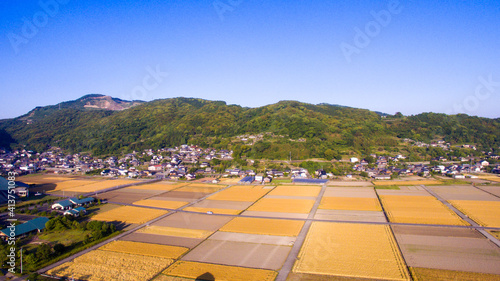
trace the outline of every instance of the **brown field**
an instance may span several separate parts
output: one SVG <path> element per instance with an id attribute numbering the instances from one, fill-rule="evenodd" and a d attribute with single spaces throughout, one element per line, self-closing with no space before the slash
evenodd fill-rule
<path id="1" fill-rule="evenodd" d="M 204 214 L 199 214 L 187 213 L 179 212 L 164 218 L 153 224 L 156 226 L 162 226 L 178 228 L 195 229 L 215 231 L 217 230 L 231 220 L 231 217 L 221 216 L 216 216 Z"/>
<path id="2" fill-rule="evenodd" d="M 449 202 L 455 207 L 479 224 L 490 227 L 500 227 L 500 201 L 484 201 L 462 200 L 450 200 Z"/>
<path id="3" fill-rule="evenodd" d="M 299 233 L 304 223 L 303 221 L 282 220 L 276 219 L 247 218 L 241 217 L 237 217 L 232 220 L 222 227 L 219 231 L 242 233 L 283 236 L 297 236 Z"/>
<path id="4" fill-rule="evenodd" d="M 350 197 L 373 198 L 377 198 L 374 190 L 373 187 L 327 187 L 323 196 L 326 197 Z"/>
<path id="5" fill-rule="evenodd" d="M 129 241 L 146 243 L 150 243 L 175 246 L 189 248 L 193 248 L 199 244 L 204 240 L 200 239 L 190 238 L 171 236 L 162 235 L 143 233 L 139 232 L 135 232 L 120 239 L 120 241 Z"/>
<path id="6" fill-rule="evenodd" d="M 107 180 L 103 181 L 97 182 L 96 183 L 73 187 L 64 189 L 64 191 L 75 192 L 80 192 L 84 193 L 93 192 L 105 189 L 122 185 L 131 184 L 138 182 L 139 181 L 129 180 Z"/>
<path id="7" fill-rule="evenodd" d="M 334 181 L 332 180 L 327 182 L 327 186 L 347 187 L 370 187 L 374 185 L 371 182 L 367 181 L 356 181 L 352 180 L 346 181 Z"/>
<path id="8" fill-rule="evenodd" d="M 73 278 L 88 280 L 93 280 L 106 281 L 111 280 L 128 281 L 147 280 L 159 273 L 173 262 L 173 260 L 164 258 L 128 254 L 105 251 L 95 250 L 76 258 L 71 262 L 65 263 L 53 269 L 48 271 L 48 274 L 62 277 Z"/>
<path id="9" fill-rule="evenodd" d="M 178 183 L 160 182 L 156 182 L 154 183 L 141 185 L 130 187 L 134 189 L 145 190 L 154 190 L 169 191 L 186 185 L 186 183 Z"/>
<path id="10" fill-rule="evenodd" d="M 400 186 L 398 190 L 390 189 L 377 189 L 377 194 L 382 195 L 390 195 L 411 196 L 431 196 L 425 189 L 419 186 Z"/>
<path id="11" fill-rule="evenodd" d="M 248 211 L 274 212 L 293 213 L 309 213 L 311 210 L 315 202 L 314 200 L 292 199 L 284 199 L 266 198 L 262 198 L 249 208 L 248 207 Z"/>
<path id="12" fill-rule="evenodd" d="M 166 275 L 184 277 L 186 278 L 203 280 L 203 276 L 208 276 L 207 273 L 211 274 L 210 280 L 247 281 L 273 281 L 277 275 L 276 271 L 238 267 L 213 264 L 193 262 L 183 261 L 177 261 L 162 273 Z"/>
<path id="13" fill-rule="evenodd" d="M 212 240 L 228 241 L 239 242 L 245 242 L 259 244 L 279 245 L 286 246 L 292 246 L 296 239 L 295 237 L 285 236 L 266 235 L 262 235 L 242 233 L 238 233 L 224 232 L 218 231 L 213 234 L 210 238 Z"/>
<path id="14" fill-rule="evenodd" d="M 376 186 L 403 186 L 424 185 L 439 185 L 443 183 L 441 181 L 430 179 L 432 180 L 411 180 L 407 181 L 401 180 L 378 180 L 372 182 Z"/>
<path id="15" fill-rule="evenodd" d="M 133 204 L 136 205 L 144 206 L 161 208 L 172 209 L 176 209 L 188 204 L 188 202 L 176 201 L 159 200 L 145 199 L 147 200 L 142 200 L 134 202 Z"/>
<path id="16" fill-rule="evenodd" d="M 239 201 L 249 202 L 253 202 L 257 200 L 268 193 L 269 189 L 262 188 L 261 186 L 233 186 L 209 197 L 208 199 L 213 200 Z"/>
<path id="17" fill-rule="evenodd" d="M 193 202 L 197 200 L 206 196 L 207 194 L 203 193 L 191 192 L 184 192 L 176 190 L 164 193 L 148 199 L 161 200 L 176 201 Z"/>
<path id="18" fill-rule="evenodd" d="M 135 233 L 153 234 L 158 235 L 169 236 L 189 238 L 198 239 L 204 239 L 211 235 L 214 232 L 210 230 L 205 230 L 185 228 L 180 228 L 164 226 L 151 225 L 140 229 Z"/>
<path id="19" fill-rule="evenodd" d="M 415 267 L 440 269 L 451 270 L 456 270 L 494 274 L 500 274 L 500 249 L 488 240 L 484 238 L 480 238 L 460 237 L 462 233 L 455 233 L 456 237 L 450 236 L 417 235 L 411 234 L 398 234 L 396 231 L 396 237 L 399 245 L 402 251 L 408 266 Z M 428 234 L 433 234 L 431 230 Z"/>
<path id="20" fill-rule="evenodd" d="M 106 199 L 110 202 L 113 202 L 129 204 L 155 195 L 155 193 L 147 192 L 143 192 L 143 190 L 129 189 L 126 188 L 103 193 L 96 196 L 97 198 L 102 199 Z M 161 191 L 152 191 L 155 192 L 163 192 Z"/>
<path id="21" fill-rule="evenodd" d="M 307 213 L 298 213 L 278 212 L 274 212 L 254 211 L 245 211 L 240 215 L 243 217 L 257 217 L 272 218 L 276 218 L 297 219 L 305 219 L 310 215 Z"/>
<path id="22" fill-rule="evenodd" d="M 448 281 L 452 280 L 475 281 L 496 281 L 500 280 L 500 275 L 487 274 L 470 272 L 460 271 L 443 270 L 426 268 L 411 267 L 410 270 L 415 281 Z"/>
<path id="23" fill-rule="evenodd" d="M 203 213 L 211 212 L 214 214 L 222 214 L 237 215 L 241 213 L 242 212 L 241 210 L 227 209 L 210 208 L 194 207 L 188 207 L 183 209 L 183 210 L 187 211 Z"/>
<path id="24" fill-rule="evenodd" d="M 370 211 L 382 211 L 381 207 L 377 198 L 372 198 L 350 197 L 323 197 L 320 204 L 319 209 L 338 210 L 349 210 Z"/>
<path id="25" fill-rule="evenodd" d="M 179 247 L 162 245 L 156 244 L 146 243 L 127 241 L 114 241 L 99 248 L 99 250 L 131 254 L 147 256 L 167 258 L 177 259 L 183 254 L 188 251 L 188 248 Z"/>
<path id="26" fill-rule="evenodd" d="M 244 210 L 246 209 L 253 204 L 253 202 L 235 201 L 212 200 L 211 200 L 206 199 L 204 200 L 192 205 L 193 207 L 206 208 L 226 209 L 241 210 L 239 211 Z"/>
<path id="27" fill-rule="evenodd" d="M 272 245 L 252 243 L 242 242 L 216 240 L 208 239 L 192 250 L 181 259 L 187 261 L 212 263 L 236 266 L 241 266 L 264 269 L 277 270 L 281 268 L 292 247 L 286 246 Z"/>
<path id="28" fill-rule="evenodd" d="M 483 190 L 484 190 L 493 194 L 500 197 L 500 186 L 496 185 L 497 186 L 491 185 L 483 185 L 478 187 Z"/>
<path id="29" fill-rule="evenodd" d="M 469 225 L 452 211 L 434 197 L 430 196 L 408 196 L 388 195 L 379 196 L 383 205 L 390 222 L 405 223 L 432 224 L 455 225 Z"/>
<path id="30" fill-rule="evenodd" d="M 300 273 L 290 272 L 290 273 L 287 278 L 286 281 L 372 281 L 375 279 L 367 278 L 361 278 L 342 276 L 325 275 L 313 274 Z"/>
<path id="31" fill-rule="evenodd" d="M 295 186 L 291 185 L 291 186 L 284 185 L 282 186 L 278 186 L 273 189 L 268 195 L 279 196 L 288 196 L 309 197 L 317 197 L 321 191 L 321 187 L 315 186 Z"/>
<path id="32" fill-rule="evenodd" d="M 396 243 L 388 226 L 380 225 L 317 222 L 313 222 L 293 269 L 293 273 L 305 273 L 366 278 L 398 280 L 409 280 L 410 277 Z"/>
<path id="33" fill-rule="evenodd" d="M 370 222 L 385 222 L 387 221 L 383 212 L 382 211 L 378 212 L 374 211 L 363 211 L 341 210 L 328 210 L 318 209 L 315 214 L 314 219 L 323 220 L 334 220 L 347 221 Z"/>
<path id="34" fill-rule="evenodd" d="M 393 225 L 392 228 L 396 236 L 397 235 L 423 235 L 428 236 L 451 237 L 474 238 L 485 238 L 482 234 L 477 231 L 473 229 L 461 228 L 438 227 L 428 226 L 415 226 L 397 225 Z"/>
<path id="35" fill-rule="evenodd" d="M 190 192 L 196 192 L 209 194 L 217 191 L 226 187 L 225 185 L 204 184 L 190 184 L 187 186 L 182 187 L 177 190 L 177 191 Z"/>
<path id="36" fill-rule="evenodd" d="M 111 221 L 118 221 L 135 224 L 141 224 L 151 220 L 167 213 L 166 211 L 128 206 L 124 206 L 122 207 L 113 209 L 96 215 L 92 217 L 92 220 Z"/>
<path id="37" fill-rule="evenodd" d="M 456 185 L 454 186 L 440 186 L 430 187 L 431 191 L 432 190 L 441 197 L 446 200 L 463 200 L 500 201 L 500 198 L 494 196 L 478 189 L 470 185 Z"/>
<path id="38" fill-rule="evenodd" d="M 25 176 L 17 177 L 16 180 L 17 180 L 30 185 L 30 184 L 34 184 L 38 185 L 54 183 L 71 180 L 75 179 L 73 178 L 75 177 L 61 176 L 56 176 L 36 175 L 27 175 L 29 176 Z"/>

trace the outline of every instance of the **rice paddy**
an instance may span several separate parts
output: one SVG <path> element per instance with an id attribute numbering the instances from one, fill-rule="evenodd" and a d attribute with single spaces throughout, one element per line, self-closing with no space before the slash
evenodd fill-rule
<path id="1" fill-rule="evenodd" d="M 162 274 L 200 280 L 215 280 L 248 281 L 271 281 L 275 279 L 277 275 L 276 271 L 258 269 L 239 267 L 214 264 L 196 262 L 182 261 L 178 261 L 162 272 L 164 273 Z"/>
<path id="2" fill-rule="evenodd" d="M 236 217 L 220 229 L 220 231 L 241 233 L 258 234 L 267 235 L 290 236 L 297 236 L 299 233 L 304 223 L 303 221 L 272 219 L 250 218 Z"/>
<path id="3" fill-rule="evenodd" d="M 160 272 L 172 263 L 172 259 L 163 258 L 106 251 L 95 250 L 76 258 L 71 262 L 65 263 L 47 272 L 49 275 L 53 275 L 61 277 L 74 278 L 83 280 L 102 281 L 114 280 L 127 281 L 148 280 Z"/>
<path id="4" fill-rule="evenodd" d="M 162 226 L 150 225 L 152 226 L 147 226 L 137 231 L 137 233 L 155 234 L 158 235 L 173 236 L 189 238 L 204 239 L 211 235 L 214 231 L 206 230 L 193 229 L 185 228 L 181 228 Z"/>
<path id="5" fill-rule="evenodd" d="M 167 213 L 167 211 L 151 209 L 129 206 L 125 206 L 117 208 L 92 216 L 92 220 L 111 221 L 119 221 L 127 223 L 137 224 L 141 224 Z"/>
<path id="6" fill-rule="evenodd" d="M 410 280 L 410 276 L 389 226 L 377 225 L 317 222 L 313 222 L 294 266 L 293 272 L 326 275 L 395 280 Z"/>
<path id="7" fill-rule="evenodd" d="M 282 186 L 278 186 L 272 190 L 269 194 L 269 195 L 280 196 L 287 196 L 308 197 L 314 197 L 318 196 L 320 191 L 321 191 L 321 187 L 315 186 L 290 186 L 284 185 Z"/>
<path id="8" fill-rule="evenodd" d="M 376 186 L 402 186 L 423 185 L 437 185 L 442 184 L 442 182 L 437 180 L 417 180 L 407 181 L 387 180 L 378 180 L 372 182 Z"/>
<path id="9" fill-rule="evenodd" d="M 249 187 L 245 186 L 233 186 L 209 197 L 208 199 L 213 200 L 241 201 L 252 202 L 257 200 L 268 193 L 270 189 L 265 189 L 260 186 L 253 186 Z"/>
<path id="10" fill-rule="evenodd" d="M 323 197 L 320 204 L 319 209 L 338 210 L 345 210 L 366 211 L 382 211 L 381 207 L 377 198 L 372 198 L 350 197 Z"/>
<path id="11" fill-rule="evenodd" d="M 469 225 L 452 211 L 434 197 L 430 196 L 409 196 L 387 195 L 382 195 L 380 197 L 388 217 L 391 222 L 404 223 L 432 224 L 453 225 Z"/>
<path id="12" fill-rule="evenodd" d="M 182 210 L 194 212 L 205 213 L 211 212 L 214 214 L 220 214 L 237 215 L 241 213 L 242 212 L 241 210 L 227 209 L 212 208 L 194 207 L 187 207 Z"/>
<path id="13" fill-rule="evenodd" d="M 165 258 L 169 258 L 176 259 L 189 250 L 187 248 L 147 243 L 127 241 L 114 241 L 99 248 L 99 250 L 139 255 Z"/>
<path id="14" fill-rule="evenodd" d="M 449 202 L 455 207 L 475 221 L 483 226 L 492 227 L 500 227 L 500 201 L 487 201 L 465 200 L 450 200 Z"/>
<path id="15" fill-rule="evenodd" d="M 147 200 L 142 200 L 134 202 L 133 204 L 135 205 L 153 207 L 169 209 L 176 209 L 188 204 L 188 202 L 178 201 L 161 200 L 145 199 Z"/>
<path id="16" fill-rule="evenodd" d="M 296 199 L 284 199 L 266 198 L 262 198 L 249 208 L 247 209 L 250 211 L 274 212 L 293 213 L 309 213 L 313 206 L 315 201 L 314 200 Z"/>

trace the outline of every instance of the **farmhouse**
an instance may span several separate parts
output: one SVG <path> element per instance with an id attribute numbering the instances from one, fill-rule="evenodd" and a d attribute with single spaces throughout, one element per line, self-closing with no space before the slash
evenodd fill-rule
<path id="1" fill-rule="evenodd" d="M 11 230 L 14 230 L 15 236 L 17 238 L 36 232 L 41 232 L 44 228 L 45 230 L 45 224 L 50 220 L 47 218 L 43 217 L 39 217 L 19 225 L 14 226 L 16 227 L 14 228 L 6 228 L 0 231 L 0 237 L 2 237 L 2 239 L 7 239 L 12 236 L 11 235 Z"/>
<path id="2" fill-rule="evenodd" d="M 77 207 L 77 208 L 65 211 L 63 214 L 64 215 L 70 215 L 74 217 L 78 217 L 81 213 L 86 213 L 86 209 L 83 207 Z"/>
<path id="3" fill-rule="evenodd" d="M 71 198 L 57 202 L 52 205 L 52 209 L 61 210 L 68 210 L 72 209 L 76 206 L 78 207 L 87 205 L 95 201 L 95 199 L 91 197 L 81 199 L 75 198 Z"/>

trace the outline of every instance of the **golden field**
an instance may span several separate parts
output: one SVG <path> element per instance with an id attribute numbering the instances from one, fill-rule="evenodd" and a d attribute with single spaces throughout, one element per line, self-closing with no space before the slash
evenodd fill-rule
<path id="1" fill-rule="evenodd" d="M 291 196 L 310 197 L 314 197 L 318 196 L 321 190 L 321 187 L 317 186 L 288 186 L 282 185 L 284 186 L 278 186 L 272 190 L 269 194 L 270 195 L 281 196 Z"/>
<path id="2" fill-rule="evenodd" d="M 219 231 L 232 232 L 254 234 L 270 235 L 285 236 L 297 236 L 302 228 L 304 222 L 300 221 L 275 219 L 247 218 L 241 217 L 237 217 L 232 220 L 222 227 Z"/>
<path id="3" fill-rule="evenodd" d="M 284 199 L 266 198 L 262 198 L 254 204 L 247 210 L 252 211 L 275 212 L 292 213 L 309 213 L 311 210 L 315 202 L 314 200 L 298 199 Z"/>
<path id="4" fill-rule="evenodd" d="M 149 190 L 168 191 L 187 185 L 184 183 L 177 183 L 173 184 L 167 183 L 160 183 L 156 182 L 158 183 L 147 184 L 134 186 L 128 187 L 132 189 Z"/>
<path id="5" fill-rule="evenodd" d="M 214 200 L 236 201 L 253 202 L 257 200 L 268 193 L 270 189 L 264 189 L 260 186 L 234 186 L 229 188 L 211 196 L 207 199 Z"/>
<path id="6" fill-rule="evenodd" d="M 500 227 L 500 201 L 486 201 L 464 200 L 448 200 L 452 205 L 468 216 L 479 224 L 483 226 L 494 227 Z"/>
<path id="7" fill-rule="evenodd" d="M 145 199 L 147 200 L 142 200 L 134 202 L 133 204 L 136 205 L 144 206 L 161 208 L 172 209 L 176 209 L 188 204 L 188 202 L 176 201 L 161 200 Z"/>
<path id="8" fill-rule="evenodd" d="M 389 186 L 393 185 L 398 186 L 407 186 L 426 185 L 437 185 L 442 184 L 442 182 L 437 180 L 412 180 L 408 181 L 396 180 L 376 180 L 372 183 L 376 186 Z"/>
<path id="9" fill-rule="evenodd" d="M 136 255 L 106 251 L 95 250 L 74 259 L 72 262 L 65 263 L 47 272 L 49 275 L 86 280 L 105 281 L 113 280 L 126 281 L 148 280 L 159 273 L 173 262 L 173 260 L 164 258 Z"/>
<path id="10" fill-rule="evenodd" d="M 16 180 L 20 181 L 29 185 L 31 184 L 35 184 L 39 185 L 44 184 L 53 183 L 72 180 L 75 178 L 63 176 L 54 176 L 34 175 L 29 175 L 27 176 L 22 176 L 17 178 Z"/>
<path id="11" fill-rule="evenodd" d="M 212 193 L 224 188 L 225 187 L 227 187 L 223 185 L 197 184 L 190 184 L 187 186 L 182 187 L 177 190 L 178 191 L 189 192 L 208 193 Z"/>
<path id="12" fill-rule="evenodd" d="M 71 180 L 67 181 L 64 181 L 56 183 L 54 183 L 55 187 L 56 188 L 48 192 L 52 192 L 61 190 L 65 190 L 65 191 L 71 188 L 81 187 L 82 186 L 99 183 L 99 181 L 89 180 Z"/>
<path id="13" fill-rule="evenodd" d="M 135 182 L 131 180 L 104 180 L 106 181 L 94 182 L 96 183 L 70 188 L 64 189 L 64 191 L 75 192 L 83 192 L 81 193 L 93 192 L 109 188 L 127 184 L 131 184 Z"/>
<path id="14" fill-rule="evenodd" d="M 155 244 L 139 242 L 125 241 L 114 241 L 99 248 L 99 250 L 109 251 L 123 253 L 139 255 L 165 258 L 169 258 L 176 259 L 189 250 L 188 248 Z"/>
<path id="15" fill-rule="evenodd" d="M 410 280 L 410 276 L 389 226 L 360 224 L 340 223 L 313 222 L 293 268 L 293 272 L 352 277 L 391 280 Z"/>
<path id="16" fill-rule="evenodd" d="M 196 262 L 182 261 L 178 261 L 162 272 L 166 275 L 183 277 L 193 279 L 197 279 L 204 274 L 209 273 L 215 278 L 210 280 L 242 281 L 271 281 L 275 279 L 277 275 L 275 271 L 259 269 L 248 268 L 220 265 Z"/>
<path id="17" fill-rule="evenodd" d="M 451 280 L 484 281 L 496 281 L 500 280 L 500 276 L 498 275 L 481 273 L 471 272 L 456 271 L 436 269 L 424 268 L 413 268 L 413 266 L 410 270 L 415 281 L 447 281 Z"/>
<path id="18" fill-rule="evenodd" d="M 152 234 L 170 236 L 183 237 L 187 238 L 204 239 L 211 235 L 214 231 L 204 230 L 192 229 L 161 226 L 150 225 L 152 226 L 147 226 L 138 230 L 137 232 L 140 233 Z"/>
<path id="19" fill-rule="evenodd" d="M 151 220 L 164 214 L 169 213 L 167 211 L 136 207 L 130 206 L 122 206 L 96 215 L 92 217 L 92 220 L 111 221 L 120 221 L 128 223 L 137 224 L 141 224 Z"/>
<path id="20" fill-rule="evenodd" d="M 430 196 L 413 196 L 391 195 L 382 195 L 380 198 L 390 222 L 403 223 L 434 224 L 451 225 L 469 225 L 452 211 L 434 197 Z"/>
<path id="21" fill-rule="evenodd" d="M 241 210 L 227 209 L 213 208 L 193 207 L 189 207 L 182 209 L 185 211 L 197 212 L 202 213 L 206 213 L 210 211 L 214 213 L 215 214 L 219 214 L 236 215 L 240 214 L 242 212 Z"/>
<path id="22" fill-rule="evenodd" d="M 338 210 L 348 210 L 369 211 L 382 211 L 381 207 L 377 198 L 348 197 L 323 197 L 319 205 L 319 209 Z"/>

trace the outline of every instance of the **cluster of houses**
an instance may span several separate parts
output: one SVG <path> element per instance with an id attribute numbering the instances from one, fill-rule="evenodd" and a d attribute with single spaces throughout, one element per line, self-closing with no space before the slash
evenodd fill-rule
<path id="1" fill-rule="evenodd" d="M 63 215 L 70 215 L 76 217 L 83 213 L 86 213 L 86 209 L 83 207 L 95 202 L 95 199 L 91 197 L 83 198 L 73 198 L 66 199 L 55 203 L 50 207 L 54 210 L 58 210 L 63 211 Z"/>

